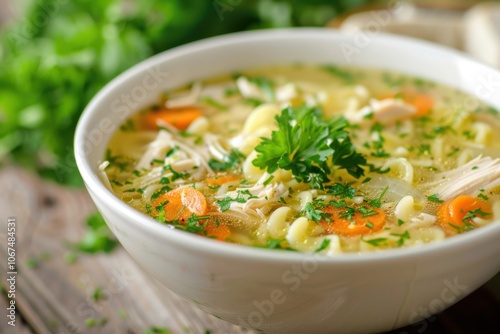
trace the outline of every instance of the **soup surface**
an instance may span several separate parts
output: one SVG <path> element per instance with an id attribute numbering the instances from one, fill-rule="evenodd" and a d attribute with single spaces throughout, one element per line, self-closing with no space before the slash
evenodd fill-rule
<path id="1" fill-rule="evenodd" d="M 298 65 L 259 69 L 194 83 L 160 97 L 157 104 L 140 111 L 121 126 L 110 142 L 100 170 L 103 181 L 123 201 L 160 222 L 197 234 L 222 241 L 267 248 L 334 254 L 414 246 L 437 241 L 478 228 L 500 218 L 500 116 L 498 111 L 461 92 L 418 78 L 375 70 Z"/>

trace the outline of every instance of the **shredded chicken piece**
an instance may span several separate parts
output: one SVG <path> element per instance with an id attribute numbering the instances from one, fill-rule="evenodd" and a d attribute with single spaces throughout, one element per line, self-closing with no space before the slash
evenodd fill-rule
<path id="1" fill-rule="evenodd" d="M 258 86 L 251 82 L 245 77 L 240 77 L 236 80 L 236 84 L 241 94 L 242 95 L 247 98 L 257 98 L 261 99 L 265 97 L 264 96 L 261 90 Z"/>
<path id="2" fill-rule="evenodd" d="M 416 108 L 400 99 L 389 99 L 377 100 L 373 99 L 369 102 L 373 111 L 375 120 L 382 123 L 389 123 L 399 119 L 405 118 L 414 115 L 416 112 Z"/>
<path id="3" fill-rule="evenodd" d="M 297 89 L 294 83 L 288 83 L 276 89 L 276 100 L 281 102 L 288 101 L 296 97 L 297 95 Z"/>
<path id="4" fill-rule="evenodd" d="M 106 168 L 110 165 L 109 161 L 103 161 L 98 167 L 98 176 L 107 188 L 111 191 L 113 191 L 113 190 L 108 177 L 105 171 Z"/>
<path id="5" fill-rule="evenodd" d="M 479 193 L 479 189 L 490 189 L 496 186 L 500 185 L 500 159 L 493 159 L 489 157 L 477 157 L 466 164 L 450 171 L 437 174 L 435 179 L 426 185 L 430 194 L 438 193 L 440 199 L 447 201 L 463 194 L 468 195 L 475 195 Z"/>
<path id="6" fill-rule="evenodd" d="M 210 156 L 205 150 L 201 149 L 187 140 L 181 137 L 176 137 L 171 133 L 164 130 L 160 130 L 155 140 L 148 145 L 147 149 L 135 167 L 136 170 L 149 170 L 148 173 L 137 178 L 137 183 L 144 187 L 158 181 L 162 177 L 172 177 L 171 173 L 165 174 L 163 166 L 159 166 L 151 168 L 151 162 L 155 159 L 160 160 L 164 160 L 164 165 L 171 165 L 172 169 L 177 172 L 193 172 L 192 176 L 195 180 L 199 180 L 205 177 L 207 173 L 213 173 L 208 163 Z M 166 157 L 166 152 L 176 146 L 177 150 L 172 156 Z"/>
<path id="7" fill-rule="evenodd" d="M 366 106 L 357 111 L 345 113 L 346 118 L 352 123 L 361 123 L 366 117 L 372 113 L 373 113 L 373 119 L 380 123 L 385 124 L 393 122 L 399 119 L 403 119 L 413 115 L 416 113 L 416 108 L 400 99 L 394 99 L 390 98 L 381 100 L 371 99 L 368 106 Z"/>
<path id="8" fill-rule="evenodd" d="M 148 147 L 146 151 L 142 156 L 138 163 L 136 164 L 135 169 L 140 170 L 144 168 L 149 168 L 152 160 L 160 158 L 160 156 L 165 154 L 166 150 L 170 149 L 172 146 L 173 137 L 168 131 L 160 130 L 155 140 L 148 144 Z"/>
<path id="9" fill-rule="evenodd" d="M 235 199 L 241 191 L 248 191 L 252 196 L 256 196 L 258 198 L 251 198 L 242 203 L 235 201 L 231 202 L 229 212 L 239 212 L 260 219 L 265 219 L 266 216 L 278 202 L 280 198 L 288 196 L 289 192 L 286 186 L 282 183 L 275 183 L 265 186 L 261 183 L 258 182 L 256 185 L 250 188 L 239 188 L 234 191 L 228 192 L 226 195 L 216 196 L 221 199 L 227 196 Z"/>
<path id="10" fill-rule="evenodd" d="M 428 214 L 422 211 L 419 215 L 410 219 L 412 229 L 413 228 L 420 228 L 427 227 L 435 223 L 437 219 L 438 218 L 434 215 Z"/>
<path id="11" fill-rule="evenodd" d="M 187 158 L 189 159 L 185 159 L 173 162 L 171 164 L 172 169 L 176 172 L 181 173 L 191 169 L 199 165 L 197 161 L 194 159 Z"/>
<path id="12" fill-rule="evenodd" d="M 226 155 L 230 154 L 229 153 L 226 149 L 224 149 L 220 142 L 220 136 L 218 136 L 211 134 L 207 134 L 204 136 L 204 140 L 208 149 L 208 150 L 212 156 L 218 160 L 219 160 L 223 161 Z"/>
<path id="13" fill-rule="evenodd" d="M 165 105 L 168 108 L 179 108 L 184 107 L 191 106 L 197 103 L 202 89 L 202 86 L 200 82 L 195 82 L 190 90 L 189 94 L 185 95 L 175 96 L 170 96 Z"/>
<path id="14" fill-rule="evenodd" d="M 249 199 L 243 206 L 243 210 L 245 211 L 261 209 L 263 211 L 268 211 L 268 205 L 271 209 L 271 204 L 279 201 L 280 197 L 286 196 L 288 195 L 288 191 L 285 185 L 281 183 L 270 186 L 261 186 L 264 188 L 256 195 L 258 198 Z"/>

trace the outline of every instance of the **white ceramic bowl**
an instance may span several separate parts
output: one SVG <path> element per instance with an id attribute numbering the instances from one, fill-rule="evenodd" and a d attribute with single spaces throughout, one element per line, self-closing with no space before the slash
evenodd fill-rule
<path id="1" fill-rule="evenodd" d="M 141 107 L 153 102 L 160 92 L 203 78 L 238 70 L 274 64 L 307 63 L 328 63 L 386 69 L 426 78 L 475 94 L 495 107 L 500 107 L 500 73 L 451 50 L 411 39 L 379 34 L 371 36 L 347 35 L 334 30 L 318 29 L 289 29 L 240 33 L 197 42 L 168 51 L 143 62 L 116 78 L 95 97 L 83 113 L 77 128 L 75 140 L 76 161 L 89 192 L 111 229 L 125 248 L 152 276 L 169 289 L 206 311 L 230 322 L 272 333 L 360 333 L 385 331 L 406 325 L 438 312 L 458 301 L 488 280 L 500 270 L 500 221 L 439 243 L 416 248 L 392 250 L 368 254 L 348 254 L 334 258 L 253 248 L 219 242 L 180 231 L 158 223 L 123 203 L 101 183 L 97 175 L 98 162 L 102 159 L 108 141 L 121 122 Z M 462 103 L 475 103 L 471 100 Z"/>

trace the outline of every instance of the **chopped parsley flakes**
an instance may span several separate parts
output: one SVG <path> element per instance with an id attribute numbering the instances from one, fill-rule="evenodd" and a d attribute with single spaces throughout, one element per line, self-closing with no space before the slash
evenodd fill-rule
<path id="1" fill-rule="evenodd" d="M 225 171 L 234 169 L 238 167 L 238 166 L 245 157 L 241 152 L 236 149 L 233 148 L 230 152 L 229 154 L 224 157 L 223 161 L 219 161 L 214 159 L 209 159 L 208 163 L 211 169 L 218 172 L 221 171 Z"/>
<path id="2" fill-rule="evenodd" d="M 431 195 L 427 197 L 428 200 L 433 202 L 440 203 L 444 202 L 444 201 L 440 199 L 438 194 L 437 193 L 432 195 Z"/>

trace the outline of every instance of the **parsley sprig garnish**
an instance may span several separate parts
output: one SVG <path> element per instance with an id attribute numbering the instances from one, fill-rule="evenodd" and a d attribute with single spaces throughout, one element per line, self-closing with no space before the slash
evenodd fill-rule
<path id="1" fill-rule="evenodd" d="M 257 157 L 251 162 L 257 167 L 267 170 L 270 174 L 279 169 L 290 170 L 298 182 L 310 183 L 312 188 L 323 189 L 323 183 L 329 182 L 332 167 L 345 170 L 351 175 L 357 178 L 365 174 L 362 166 L 367 164 L 365 157 L 357 152 L 346 130 L 350 124 L 342 117 L 340 117 L 325 121 L 320 118 L 321 113 L 320 109 L 301 106 L 296 108 L 287 107 L 275 118 L 278 124 L 278 130 L 272 132 L 271 138 L 262 138 L 261 143 L 254 148 L 258 153 Z"/>

